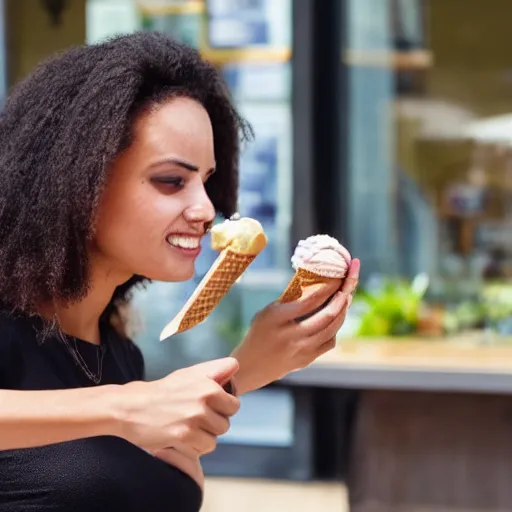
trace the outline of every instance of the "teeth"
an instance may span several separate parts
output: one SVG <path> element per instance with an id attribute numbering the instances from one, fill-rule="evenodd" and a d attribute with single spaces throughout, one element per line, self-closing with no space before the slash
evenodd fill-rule
<path id="1" fill-rule="evenodd" d="M 167 240 L 170 245 L 186 249 L 195 249 L 199 247 L 200 243 L 200 239 L 197 237 L 190 237 L 175 235 L 169 235 Z"/>

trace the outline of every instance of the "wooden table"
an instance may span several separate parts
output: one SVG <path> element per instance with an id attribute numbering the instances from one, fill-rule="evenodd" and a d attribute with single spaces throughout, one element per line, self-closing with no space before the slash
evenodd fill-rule
<path id="1" fill-rule="evenodd" d="M 351 512 L 439 512 L 444 511 L 485 512 L 512 511 L 512 348 L 512 344 L 476 346 L 471 336 L 449 341 L 423 341 L 416 339 L 396 341 L 377 340 L 363 343 L 346 342 L 310 367 L 290 375 L 285 381 L 292 384 L 358 390 L 359 399 L 351 432 L 348 485 Z"/>

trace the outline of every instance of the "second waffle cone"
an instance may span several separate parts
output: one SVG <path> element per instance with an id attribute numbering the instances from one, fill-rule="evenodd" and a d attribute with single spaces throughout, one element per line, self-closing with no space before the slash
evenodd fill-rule
<path id="1" fill-rule="evenodd" d="M 290 281 L 287 287 L 281 296 L 278 302 L 285 303 L 292 302 L 299 299 L 304 294 L 304 289 L 310 286 L 326 283 L 329 283 L 333 281 L 339 281 L 339 279 L 320 276 L 320 275 L 299 267 L 294 276 Z"/>

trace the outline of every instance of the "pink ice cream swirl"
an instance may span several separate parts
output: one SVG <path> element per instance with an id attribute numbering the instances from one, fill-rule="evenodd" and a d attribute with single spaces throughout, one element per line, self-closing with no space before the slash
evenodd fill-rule
<path id="1" fill-rule="evenodd" d="M 337 278 L 341 279 L 345 277 L 352 258 L 348 250 L 339 243 L 336 239 L 326 235 L 315 235 L 299 242 L 291 259 L 292 266 L 296 270 L 301 268 L 324 277 Z"/>

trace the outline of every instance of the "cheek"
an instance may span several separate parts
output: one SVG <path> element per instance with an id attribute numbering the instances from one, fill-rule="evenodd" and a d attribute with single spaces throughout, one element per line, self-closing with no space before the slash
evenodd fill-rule
<path id="1" fill-rule="evenodd" d="M 108 206 L 102 209 L 98 216 L 95 241 L 98 249 L 104 256 L 113 257 L 117 257 L 125 251 L 130 240 L 138 232 L 137 223 L 137 217 L 133 215 L 133 209 L 125 207 L 126 205 L 109 204 Z"/>
<path id="2" fill-rule="evenodd" d="M 136 193 L 126 194 L 108 194 L 98 216 L 96 239 L 97 246 L 104 254 L 121 259 L 137 259 L 141 257 L 146 258 L 165 242 L 165 235 L 168 228 L 181 214 L 180 201 L 174 198 L 153 192 L 150 188 L 141 184 Z"/>

